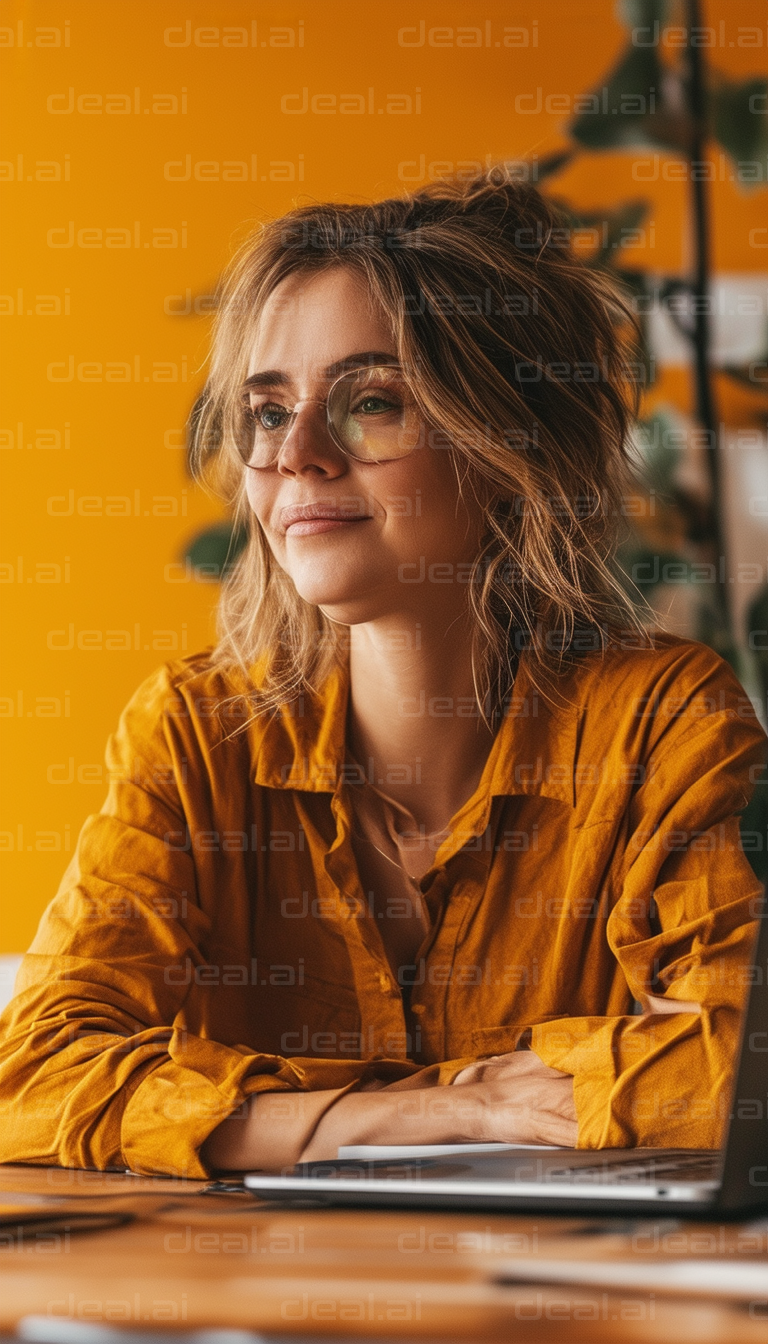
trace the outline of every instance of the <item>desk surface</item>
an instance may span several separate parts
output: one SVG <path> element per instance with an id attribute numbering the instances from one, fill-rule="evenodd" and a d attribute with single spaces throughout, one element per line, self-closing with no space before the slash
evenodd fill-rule
<path id="1" fill-rule="evenodd" d="M 13 1334 L 22 1319 L 33 1316 L 156 1332 L 214 1327 L 297 1335 L 460 1338 L 632 1344 L 700 1344 L 765 1344 L 768 1315 L 768 1218 L 737 1224 L 679 1222 L 667 1219 L 614 1219 L 281 1209 L 238 1191 L 216 1193 L 201 1183 L 59 1169 L 0 1166 L 0 1329 Z M 84 1213 L 114 1225 L 87 1231 L 77 1228 Z"/>

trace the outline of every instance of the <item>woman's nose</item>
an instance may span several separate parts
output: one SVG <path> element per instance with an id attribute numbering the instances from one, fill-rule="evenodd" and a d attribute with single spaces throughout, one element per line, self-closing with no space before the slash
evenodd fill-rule
<path id="1" fill-rule="evenodd" d="M 296 404 L 292 421 L 281 446 L 276 465 L 280 474 L 293 475 L 310 468 L 332 477 L 343 474 L 347 469 L 345 456 L 335 443 L 329 432 L 325 402 L 307 399 Z"/>

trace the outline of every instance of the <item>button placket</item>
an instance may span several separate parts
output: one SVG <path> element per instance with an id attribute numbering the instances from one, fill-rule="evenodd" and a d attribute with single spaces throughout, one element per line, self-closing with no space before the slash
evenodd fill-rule
<path id="1" fill-rule="evenodd" d="M 423 983 L 415 987 L 419 998 L 409 1005 L 410 1011 L 420 1015 L 422 1034 L 422 1052 L 429 1061 L 444 1059 L 450 1031 L 451 974 L 444 974 L 444 968 L 454 968 L 457 946 L 468 919 L 482 897 L 493 860 L 498 829 L 503 812 L 503 798 L 499 797 L 488 802 L 482 820 L 482 829 L 478 828 L 474 834 L 486 835 L 490 829 L 490 843 L 485 844 L 479 853 L 462 847 L 441 870 L 428 890 L 434 903 L 436 895 L 440 912 L 432 941 L 423 951 Z"/>
<path id="2" fill-rule="evenodd" d="M 406 1040 L 406 1024 L 402 996 L 393 981 L 381 934 L 368 908 L 360 882 L 351 842 L 350 820 L 338 790 L 330 801 L 337 828 L 335 840 L 325 855 L 325 869 L 335 888 L 342 929 L 349 948 L 360 1012 L 362 1037 L 367 1041 Z M 406 1057 L 407 1050 L 381 1050 L 377 1048 L 374 1052 Z"/>

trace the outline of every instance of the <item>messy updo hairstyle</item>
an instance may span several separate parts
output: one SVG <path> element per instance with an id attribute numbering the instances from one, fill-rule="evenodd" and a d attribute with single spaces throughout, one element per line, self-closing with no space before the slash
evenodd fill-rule
<path id="1" fill-rule="evenodd" d="M 445 446 L 445 469 L 455 471 L 462 490 L 481 478 L 492 486 L 485 532 L 466 593 L 475 620 L 472 653 L 475 690 L 480 716 L 492 727 L 523 656 L 535 681 L 546 681 L 586 650 L 603 649 L 624 631 L 640 636 L 644 626 L 613 564 L 627 479 L 627 441 L 639 380 L 633 317 L 614 280 L 577 257 L 557 209 L 535 189 L 498 168 L 464 185 L 442 183 L 376 204 L 322 204 L 299 208 L 259 229 L 238 251 L 221 285 L 209 378 L 196 416 L 193 449 L 194 468 L 223 491 L 248 540 L 222 587 L 215 662 L 245 673 L 260 663 L 259 684 L 251 700 L 253 713 L 265 712 L 318 688 L 348 645 L 347 631 L 302 598 L 276 561 L 245 495 L 245 468 L 238 438 L 241 392 L 263 305 L 276 286 L 288 276 L 342 266 L 356 270 L 389 319 L 398 356 L 426 422 Z"/>

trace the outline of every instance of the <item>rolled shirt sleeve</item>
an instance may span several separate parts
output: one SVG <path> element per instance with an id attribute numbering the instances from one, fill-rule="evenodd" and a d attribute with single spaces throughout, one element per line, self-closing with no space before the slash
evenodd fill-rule
<path id="1" fill-rule="evenodd" d="M 209 935 L 211 920 L 197 900 L 195 860 L 187 850 L 167 844 L 166 836 L 184 833 L 188 820 L 183 789 L 200 787 L 188 767 L 187 748 L 169 713 L 157 714 L 157 704 L 173 705 L 173 691 L 164 668 L 135 694 L 107 748 L 110 787 L 103 809 L 84 824 L 74 857 L 24 959 L 16 982 L 16 995 L 3 1016 L 0 1049 L 0 1160 L 101 1168 L 115 1167 L 205 1177 L 199 1150 L 211 1131 L 255 1092 L 343 1090 L 372 1075 L 387 1081 L 419 1072 L 411 1062 L 305 1058 L 295 1060 L 201 1037 L 185 1029 L 183 1012 L 190 981 L 174 968 L 205 963 L 200 943 Z M 310 1103 L 293 1110 L 293 1142 L 318 1119 Z"/>
<path id="2" fill-rule="evenodd" d="M 637 1016 L 569 1018 L 535 1025 L 530 1044 L 545 1062 L 574 1076 L 580 1147 L 649 1146 L 717 1147 L 730 1109 L 732 1079 L 763 889 L 742 851 L 738 813 L 749 801 L 745 782 L 759 770 L 766 743 L 730 709 L 697 718 L 682 713 L 655 742 L 645 780 L 627 812 L 623 867 L 617 875 L 617 897 L 607 922 L 607 940 L 643 1013 Z"/>

